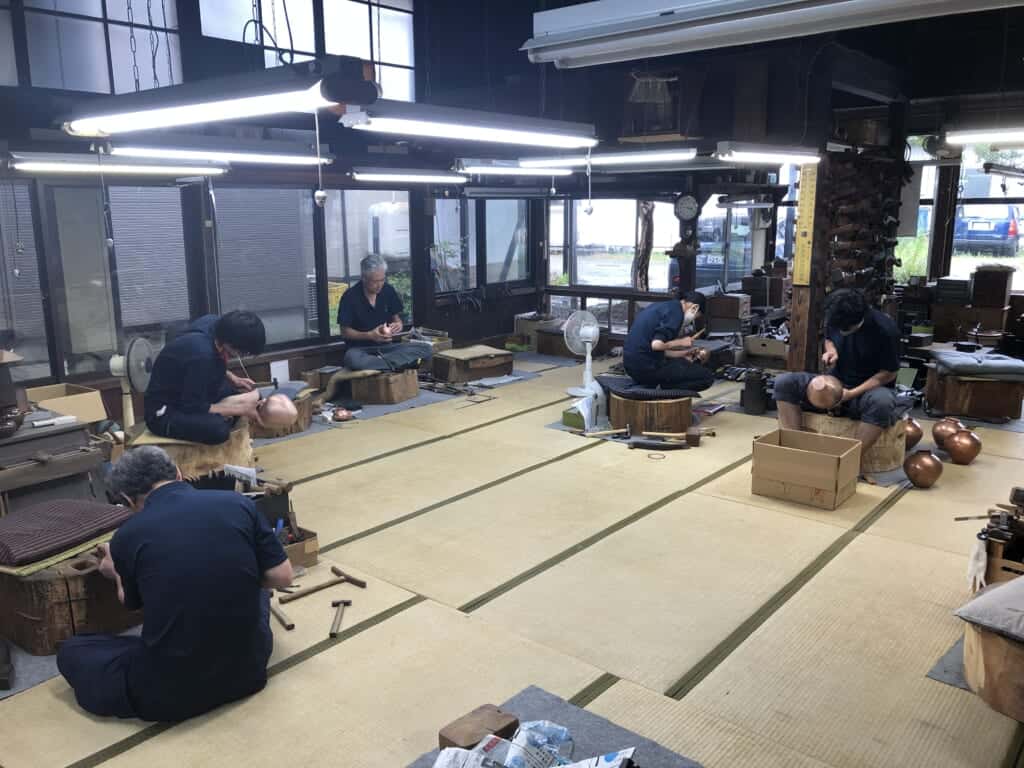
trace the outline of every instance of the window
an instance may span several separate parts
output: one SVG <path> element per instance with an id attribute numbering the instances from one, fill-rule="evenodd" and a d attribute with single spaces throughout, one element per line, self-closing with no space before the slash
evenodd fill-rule
<path id="1" fill-rule="evenodd" d="M 1021 200 L 1024 196 L 1024 184 L 1023 180 L 986 174 L 982 170 L 983 163 L 990 162 L 1011 166 L 1021 166 L 1024 162 L 1024 150 L 998 150 L 989 146 L 975 145 L 965 147 L 962 157 L 959 198 L 954 226 L 953 254 L 950 273 L 954 277 L 969 278 L 978 266 L 992 263 L 1014 268 L 1013 290 L 1024 290 L 1024 257 L 1021 250 L 1024 223 Z"/>
<path id="2" fill-rule="evenodd" d="M 11 13 L 5 6 L 0 6 L 0 86 L 18 86 L 18 77 L 15 53 L 14 49 Z"/>
<path id="3" fill-rule="evenodd" d="M 409 321 L 412 316 L 412 279 L 410 253 L 408 193 L 403 191 L 329 190 L 326 208 L 326 239 L 329 309 L 332 336 L 341 333 L 337 321 L 338 304 L 344 291 L 360 279 L 360 261 L 370 254 L 382 255 L 388 262 L 388 281 L 398 292 L 404 306 L 404 320 Z"/>
<path id="4" fill-rule="evenodd" d="M 324 20 L 326 53 L 351 56 L 374 62 L 384 99 L 408 101 L 415 101 L 414 74 L 414 38 L 411 0 L 386 0 L 382 2 L 359 0 L 324 0 Z"/>
<path id="5" fill-rule="evenodd" d="M 111 225 L 114 242 L 118 290 L 122 327 L 127 332 L 153 329 L 161 330 L 169 323 L 187 321 L 191 318 L 183 231 L 180 191 L 175 187 L 109 187 Z"/>
<path id="6" fill-rule="evenodd" d="M 317 296 L 313 236 L 313 206 L 312 191 L 304 189 L 221 188 L 216 191 L 218 281 L 221 312 L 244 308 L 259 314 L 266 327 L 268 345 L 318 336 Z"/>
<path id="7" fill-rule="evenodd" d="M 726 253 L 726 237 L 728 232 L 727 209 L 720 209 L 717 204 L 718 195 L 712 195 L 703 207 L 697 221 L 697 232 L 699 248 L 696 258 L 696 283 L 698 288 L 713 287 L 722 282 Z"/>
<path id="8" fill-rule="evenodd" d="M 99 0 L 25 0 L 25 23 L 29 56 L 29 73 L 31 84 L 38 87 L 101 93 L 123 93 L 182 83 L 181 60 L 176 7 L 173 0 L 144 3 L 104 3 Z M 0 83 L 6 70 L 5 58 L 14 54 L 0 49 Z M 4 17 L 0 11 L 0 43 L 3 39 Z M 137 51 L 131 52 L 133 35 Z"/>
<path id="9" fill-rule="evenodd" d="M 549 226 L 547 243 L 548 251 L 547 255 L 549 274 L 548 285 L 569 285 L 568 265 L 565 259 L 566 255 L 565 225 L 566 203 L 560 199 L 548 202 L 548 222 Z"/>
<path id="10" fill-rule="evenodd" d="M 680 240 L 680 224 L 674 213 L 674 204 L 665 202 L 655 202 L 653 218 L 654 224 L 653 248 L 649 263 L 648 276 L 650 290 L 657 292 L 667 292 L 669 287 L 670 273 L 674 260 L 669 254 L 674 247 Z"/>
<path id="11" fill-rule="evenodd" d="M 0 188 L 0 348 L 11 349 L 24 359 L 12 368 L 13 379 L 20 381 L 51 376 L 41 288 L 31 210 L 30 188 L 28 184 L 1 183 Z"/>
<path id="12" fill-rule="evenodd" d="M 443 293 L 474 289 L 477 285 L 476 255 L 477 251 L 475 201 L 460 199 L 437 199 L 435 203 L 435 211 L 433 219 L 433 242 L 431 248 L 431 260 L 436 292 Z"/>
<path id="13" fill-rule="evenodd" d="M 637 202 L 633 200 L 592 200 L 592 213 L 587 213 L 588 201 L 576 200 L 575 205 L 575 237 L 574 244 L 575 270 L 575 284 L 614 287 L 630 287 L 632 262 L 636 247 L 638 225 Z"/>
<path id="14" fill-rule="evenodd" d="M 527 241 L 527 227 L 528 203 L 524 200 L 487 200 L 485 204 L 486 226 L 486 274 L 488 283 L 499 283 L 529 279 L 529 263 Z"/>

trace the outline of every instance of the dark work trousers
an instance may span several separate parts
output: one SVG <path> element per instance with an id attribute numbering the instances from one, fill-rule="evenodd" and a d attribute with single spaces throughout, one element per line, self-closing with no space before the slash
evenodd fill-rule
<path id="1" fill-rule="evenodd" d="M 432 356 L 432 347 L 427 344 L 408 342 L 388 344 L 377 346 L 359 346 L 348 349 L 343 360 L 345 367 L 354 370 L 401 371 L 419 367 L 424 362 L 429 362 Z"/>
<path id="2" fill-rule="evenodd" d="M 273 637 L 269 622 L 270 592 L 264 589 L 261 604 L 260 632 L 264 634 L 265 653 L 243 677 L 201 684 L 179 677 L 166 685 L 160 684 L 166 677 L 148 668 L 147 650 L 141 637 L 94 634 L 76 635 L 61 644 L 57 654 L 58 669 L 73 690 L 79 706 L 91 714 L 103 717 L 134 718 L 157 721 L 178 721 L 199 715 L 218 706 L 254 693 L 266 684 L 266 663 L 273 651 Z M 190 701 L 182 691 L 195 692 L 195 698 Z M 132 680 L 146 682 L 133 687 Z"/>
<path id="3" fill-rule="evenodd" d="M 675 359 L 665 359 L 661 366 L 654 368 L 645 368 L 635 369 L 627 363 L 625 367 L 627 374 L 639 384 L 646 386 L 658 386 L 664 389 L 675 389 L 693 391 L 702 391 L 712 386 L 714 382 L 714 372 L 697 363 L 677 358 Z"/>
<path id="4" fill-rule="evenodd" d="M 154 434 L 164 437 L 210 445 L 218 445 L 226 442 L 229 438 L 235 419 L 212 413 L 185 413 L 167 406 L 163 415 L 146 419 L 147 428 Z"/>

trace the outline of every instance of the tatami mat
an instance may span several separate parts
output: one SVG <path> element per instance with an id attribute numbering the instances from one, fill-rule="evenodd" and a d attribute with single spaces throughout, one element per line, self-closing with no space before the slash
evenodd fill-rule
<path id="1" fill-rule="evenodd" d="M 823 763 L 712 715 L 686 701 L 676 701 L 627 681 L 620 681 L 589 705 L 587 709 L 657 742 L 669 749 L 685 755 L 709 768 L 828 768 Z"/>
<path id="2" fill-rule="evenodd" d="M 437 730 L 451 720 L 484 702 L 501 702 L 532 683 L 567 699 L 599 676 L 599 670 L 543 647 L 515 637 L 512 633 L 435 604 L 423 603 L 271 679 L 264 693 L 172 729 L 104 764 L 110 768 L 203 768 L 228 765 L 275 768 L 283 766 L 366 768 L 399 768 L 437 745 Z"/>
<path id="3" fill-rule="evenodd" d="M 968 467 L 945 462 L 940 480 L 930 489 L 912 489 L 893 505 L 870 529 L 871 534 L 937 548 L 967 556 L 974 542 L 976 533 L 985 525 L 985 520 L 954 521 L 954 517 L 984 515 L 995 503 L 1007 503 L 1013 486 L 1024 484 L 1024 463 L 983 453 Z"/>
<path id="4" fill-rule="evenodd" d="M 572 451 L 598 446 L 570 434 L 543 429 L 543 424 L 561 414 L 557 406 L 519 417 L 463 435 L 409 450 L 393 457 L 342 471 L 296 486 L 291 496 L 300 524 L 317 532 L 322 547 L 404 516 Z"/>
<path id="5" fill-rule="evenodd" d="M 64 766 L 88 756 L 142 730 L 148 723 L 95 718 L 78 708 L 71 690 L 62 678 L 58 677 L 0 704 L 0 764 L 5 768 L 41 768 Z M 275 620 L 271 619 L 275 646 L 270 666 L 303 651 L 327 638 L 334 613 L 329 601 L 343 597 L 354 602 L 345 612 L 343 628 L 352 626 L 395 606 L 410 598 L 412 594 L 360 572 L 347 564 L 340 565 L 346 572 L 369 582 L 365 590 L 349 586 L 332 588 L 281 606 L 296 627 L 288 632 Z M 330 566 L 338 561 L 322 558 L 319 564 L 295 581 L 303 586 L 311 586 L 331 578 Z"/>
<path id="6" fill-rule="evenodd" d="M 742 458 L 749 452 L 749 440 L 723 438 L 710 438 L 698 449 L 666 452 L 664 460 L 652 461 L 647 453 L 609 442 L 542 468 L 335 550 L 338 556 L 395 583 L 456 607 L 482 594 L 641 509 L 687 487 Z M 757 428 L 741 417 L 733 430 Z"/>
<path id="7" fill-rule="evenodd" d="M 701 490 L 706 494 L 804 518 L 828 523 L 845 528 L 851 528 L 888 497 L 897 491 L 897 487 L 873 486 L 863 482 L 858 483 L 855 495 L 846 501 L 835 510 L 825 510 L 776 498 L 751 494 L 751 465 L 747 464 L 713 481 Z"/>
<path id="8" fill-rule="evenodd" d="M 841 535 L 837 528 L 696 493 L 690 493 L 482 607 L 476 615 L 657 691 L 668 688 Z M 552 603 L 557 604 L 557 620 L 552 620 Z"/>
<path id="9" fill-rule="evenodd" d="M 962 558 L 941 551 L 863 535 L 856 539 L 704 680 L 684 699 L 715 716 L 838 768 L 876 766 L 939 768 L 945 766 L 988 768 L 1002 764 L 1018 724 L 994 712 L 972 694 L 924 677 L 930 668 L 964 630 L 951 612 L 966 599 Z"/>

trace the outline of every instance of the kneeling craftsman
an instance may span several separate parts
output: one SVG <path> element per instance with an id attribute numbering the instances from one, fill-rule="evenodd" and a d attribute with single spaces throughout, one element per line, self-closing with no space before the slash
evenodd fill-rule
<path id="1" fill-rule="evenodd" d="M 704 350 L 694 347 L 693 328 L 695 321 L 702 315 L 706 302 L 704 295 L 696 291 L 686 294 L 685 298 L 652 304 L 636 315 L 624 345 L 624 367 L 628 375 L 639 384 L 672 389 L 699 391 L 709 388 L 715 382 L 712 371 L 700 364 L 708 359 Z"/>

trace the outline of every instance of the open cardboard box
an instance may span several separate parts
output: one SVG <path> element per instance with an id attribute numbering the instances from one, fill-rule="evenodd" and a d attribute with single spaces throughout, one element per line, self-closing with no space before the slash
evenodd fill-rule
<path id="1" fill-rule="evenodd" d="M 82 424 L 90 424 L 105 420 L 108 416 L 99 390 L 75 384 L 62 383 L 26 389 L 26 393 L 29 400 L 41 408 L 62 415 L 76 417 Z"/>
<path id="2" fill-rule="evenodd" d="M 753 443 L 752 482 L 752 493 L 831 510 L 836 509 L 856 492 L 861 456 L 861 444 L 858 440 L 780 429 L 755 439 Z"/>

